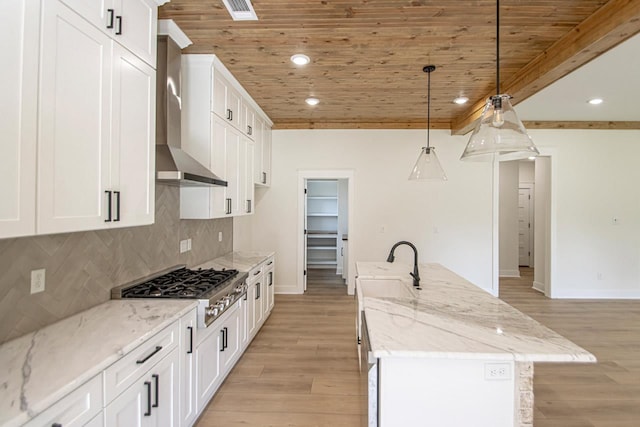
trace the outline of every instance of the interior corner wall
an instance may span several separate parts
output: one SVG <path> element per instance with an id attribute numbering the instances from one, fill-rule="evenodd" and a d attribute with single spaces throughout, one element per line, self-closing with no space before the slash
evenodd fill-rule
<path id="1" fill-rule="evenodd" d="M 547 267 L 550 254 L 548 250 L 550 239 L 550 198 L 551 184 L 550 180 L 551 168 L 551 158 L 542 156 L 536 159 L 534 167 L 535 171 L 534 204 L 534 277 L 533 288 L 549 296 L 547 285 L 550 279 L 550 272 Z"/>
<path id="2" fill-rule="evenodd" d="M 451 136 L 449 131 L 431 131 L 431 138 L 448 178 L 447 182 L 414 182 L 407 179 L 424 143 L 425 131 L 414 130 L 275 130 L 273 134 L 272 161 L 272 184 L 257 196 L 251 236 L 253 250 L 274 250 L 276 254 L 276 293 L 299 293 L 296 271 L 298 231 L 297 205 L 300 199 L 297 190 L 298 171 L 303 170 L 349 169 L 354 171 L 353 212 L 353 226 L 349 231 L 349 255 L 356 261 L 384 261 L 392 245 L 399 240 L 410 240 L 418 247 L 420 262 L 438 262 L 484 289 L 492 288 L 492 168 L 490 164 L 458 161 L 469 137 Z M 412 252 L 407 248 L 397 250 L 397 262 L 412 263 Z M 353 284 L 355 271 L 349 271 L 349 282 Z"/>
<path id="3" fill-rule="evenodd" d="M 519 161 L 500 162 L 499 173 L 499 275 L 502 277 L 520 277 L 519 268 L 519 241 L 518 218 Z"/>

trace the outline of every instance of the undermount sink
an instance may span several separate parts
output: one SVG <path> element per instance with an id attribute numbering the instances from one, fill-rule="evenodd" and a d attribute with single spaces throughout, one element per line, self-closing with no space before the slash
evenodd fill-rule
<path id="1" fill-rule="evenodd" d="M 358 279 L 358 287 L 359 291 L 363 297 L 373 297 L 382 298 L 386 297 L 403 298 L 414 298 L 415 296 L 414 291 L 409 287 L 407 283 L 396 279 Z"/>

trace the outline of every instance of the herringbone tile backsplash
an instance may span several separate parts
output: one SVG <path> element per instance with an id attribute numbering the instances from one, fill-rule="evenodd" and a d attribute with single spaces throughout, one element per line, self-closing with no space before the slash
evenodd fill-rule
<path id="1" fill-rule="evenodd" d="M 179 188 L 157 184 L 155 223 L 149 226 L 9 239 L 0 239 L 0 343 L 7 341 L 109 300 L 111 288 L 177 264 L 192 266 L 231 252 L 233 223 L 231 218 L 212 220 L 179 220 Z M 30 270 L 46 268 L 46 287 L 44 292 L 30 295 Z M 192 238 L 192 250 L 184 254 L 179 254 L 179 241 L 188 238 Z M 218 243 L 218 232 L 223 232 L 223 241 Z"/>

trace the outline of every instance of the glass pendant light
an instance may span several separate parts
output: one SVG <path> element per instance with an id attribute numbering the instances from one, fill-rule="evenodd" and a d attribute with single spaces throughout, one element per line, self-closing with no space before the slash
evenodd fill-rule
<path id="1" fill-rule="evenodd" d="M 460 160 L 483 161 L 502 161 L 524 159 L 540 154 L 522 123 L 518 118 L 510 102 L 511 96 L 506 94 L 500 94 L 499 53 L 499 37 L 500 7 L 499 0 L 496 0 L 496 60 L 497 64 L 496 79 L 496 94 L 488 99 L 486 103 L 480 119 L 475 128 L 462 155 Z"/>
<path id="2" fill-rule="evenodd" d="M 430 146 L 430 90 L 431 73 L 437 68 L 433 65 L 427 65 L 422 70 L 428 74 L 428 103 L 427 126 L 427 142 L 426 147 L 422 147 L 421 152 L 409 177 L 409 180 L 439 180 L 443 181 L 448 179 L 447 178 L 435 152 L 435 148 Z"/>

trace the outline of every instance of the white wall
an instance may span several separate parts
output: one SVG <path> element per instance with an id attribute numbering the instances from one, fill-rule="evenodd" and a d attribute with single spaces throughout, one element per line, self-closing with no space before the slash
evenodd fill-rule
<path id="1" fill-rule="evenodd" d="M 640 182 L 640 168 L 637 163 L 640 158 L 640 131 L 597 131 L 593 130 L 575 131 L 564 130 L 548 131 L 537 130 L 529 132 L 539 147 L 554 147 L 557 154 L 551 159 L 554 164 L 551 187 L 554 191 L 556 217 L 551 219 L 552 232 L 555 228 L 555 251 L 552 255 L 551 296 L 559 298 L 640 298 L 640 192 L 637 187 Z M 618 225 L 613 225 L 613 218 L 618 218 Z"/>
<path id="2" fill-rule="evenodd" d="M 449 180 L 437 183 L 409 182 L 407 177 L 424 142 L 424 130 L 294 130 L 273 132 L 273 180 L 270 189 L 256 188 L 256 214 L 250 218 L 251 250 L 276 250 L 278 258 L 277 270 L 278 292 L 297 292 L 296 276 L 297 176 L 299 169 L 351 169 L 355 170 L 354 227 L 349 232 L 352 259 L 365 261 L 384 260 L 392 243 L 402 239 L 412 240 L 419 248 L 421 261 L 439 262 L 485 289 L 492 289 L 492 169 L 490 164 L 458 161 L 469 136 L 451 137 L 448 131 L 432 131 L 432 139 Z M 531 130 L 530 134 L 541 150 L 553 153 L 548 165 L 553 170 L 550 200 L 555 216 L 549 219 L 552 232 L 550 246 L 555 249 L 550 262 L 551 296 L 556 297 L 640 297 L 640 193 L 636 187 L 640 180 L 640 168 L 636 165 L 640 155 L 640 131 L 617 131 Z M 399 249 L 398 258 L 410 263 L 410 251 Z M 614 217 L 618 218 L 618 225 L 611 224 Z"/>
<path id="3" fill-rule="evenodd" d="M 535 172 L 534 168 L 535 162 L 530 160 L 522 160 L 518 162 L 519 164 L 519 179 L 520 183 L 533 183 L 535 180 Z"/>
<path id="4" fill-rule="evenodd" d="M 519 202 L 518 198 L 519 180 L 519 161 L 500 162 L 499 173 L 499 275 L 503 277 L 519 277 L 519 245 L 518 212 Z"/>
<path id="5" fill-rule="evenodd" d="M 540 156 L 535 161 L 534 213 L 534 278 L 533 287 L 549 296 L 548 285 L 550 281 L 551 273 L 550 268 L 551 264 L 549 260 L 550 253 L 551 233 L 551 198 L 551 158 L 546 156 Z M 562 287 L 559 282 L 556 287 Z"/>
<path id="6" fill-rule="evenodd" d="M 299 170 L 318 169 L 352 169 L 354 173 L 354 206 L 349 207 L 354 213 L 353 227 L 349 229 L 350 261 L 384 261 L 393 243 L 402 240 L 410 240 L 418 247 L 420 260 L 424 262 L 439 262 L 487 290 L 492 284 L 491 229 L 485 225 L 491 224 L 492 169 L 490 164 L 459 162 L 460 157 L 468 138 L 450 136 L 448 131 L 431 131 L 432 140 L 449 180 L 445 182 L 410 182 L 407 178 L 424 143 L 425 130 L 293 130 L 273 132 L 273 170 L 271 188 L 256 190 L 256 210 L 251 228 L 253 250 L 275 250 L 277 255 L 277 292 L 300 292 L 296 282 L 297 234 L 297 178 Z M 397 251 L 397 261 L 412 263 L 412 253 L 404 246 Z M 355 271 L 351 268 L 349 284 L 352 290 Z"/>

